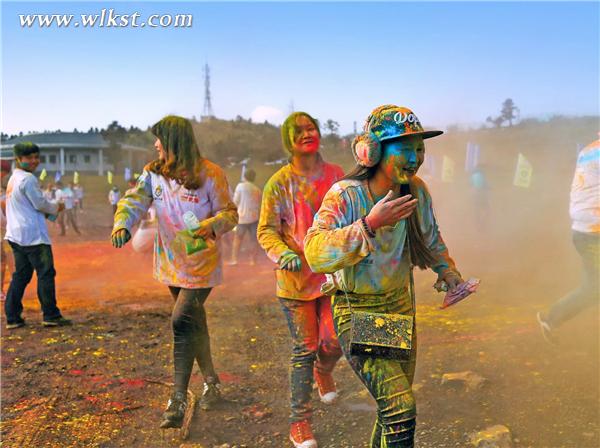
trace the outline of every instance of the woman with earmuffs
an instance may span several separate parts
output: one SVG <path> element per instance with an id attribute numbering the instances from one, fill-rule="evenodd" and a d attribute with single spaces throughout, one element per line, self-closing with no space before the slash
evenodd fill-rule
<path id="1" fill-rule="evenodd" d="M 424 182 L 416 174 L 425 157 L 424 139 L 440 135 L 443 131 L 425 131 L 412 111 L 404 107 L 386 105 L 376 108 L 366 120 L 363 133 L 355 138 L 351 147 L 358 166 L 341 180 L 333 185 L 325 197 L 305 240 L 305 257 L 312 271 L 327 274 L 328 281 L 322 289 L 331 295 L 335 329 L 345 355 L 354 371 L 377 402 L 377 417 L 371 440 L 371 448 L 413 447 L 416 422 L 416 408 L 412 387 L 416 358 L 416 330 L 414 326 L 414 293 L 412 286 L 412 266 L 416 265 L 423 269 L 429 267 L 439 275 L 436 287 L 454 289 L 462 280 L 441 236 L 433 211 L 431 197 Z M 408 348 L 403 350 L 404 355 L 365 352 L 355 355 L 353 337 L 356 333 L 351 314 L 358 309 L 363 312 L 405 316 L 413 325 L 408 334 Z"/>

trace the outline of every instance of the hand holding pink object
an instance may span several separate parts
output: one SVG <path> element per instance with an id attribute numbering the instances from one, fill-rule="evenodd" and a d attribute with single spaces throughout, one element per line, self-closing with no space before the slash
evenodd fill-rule
<path id="1" fill-rule="evenodd" d="M 481 280 L 474 278 L 470 278 L 468 281 L 460 283 L 457 287 L 449 291 L 446 295 L 440 309 L 444 309 L 461 301 L 477 290 Z"/>

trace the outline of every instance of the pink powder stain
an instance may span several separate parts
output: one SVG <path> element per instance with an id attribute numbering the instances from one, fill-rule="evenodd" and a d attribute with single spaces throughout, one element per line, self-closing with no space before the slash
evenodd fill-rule
<path id="1" fill-rule="evenodd" d="M 238 384 L 241 382 L 242 378 L 239 376 L 230 373 L 224 372 L 222 372 L 218 374 L 220 381 L 223 383 L 229 383 Z"/>
<path id="2" fill-rule="evenodd" d="M 119 380 L 120 384 L 129 389 L 141 388 L 142 387 L 146 384 L 146 381 L 142 379 L 138 378 L 134 378 L 132 379 L 123 379 Z"/>
<path id="3" fill-rule="evenodd" d="M 70 369 L 68 373 L 71 375 L 78 376 L 86 374 L 84 373 L 86 372 L 82 370 L 72 369 L 71 371 Z"/>

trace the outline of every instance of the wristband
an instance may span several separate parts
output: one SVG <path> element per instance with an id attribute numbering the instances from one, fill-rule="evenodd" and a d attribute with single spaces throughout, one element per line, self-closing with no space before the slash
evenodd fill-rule
<path id="1" fill-rule="evenodd" d="M 368 224 L 366 218 L 366 216 L 364 216 L 360 218 L 361 224 L 363 228 L 367 235 L 371 238 L 375 238 L 376 236 L 375 232 L 374 232 Z"/>

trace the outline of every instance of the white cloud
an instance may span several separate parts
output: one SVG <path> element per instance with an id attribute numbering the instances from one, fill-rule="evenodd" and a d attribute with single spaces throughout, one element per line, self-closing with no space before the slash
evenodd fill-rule
<path id="1" fill-rule="evenodd" d="M 284 112 L 274 107 L 261 105 L 257 107 L 252 111 L 251 116 L 252 121 L 256 123 L 262 123 L 267 120 L 270 124 L 278 125 L 282 124 L 285 118 Z"/>

